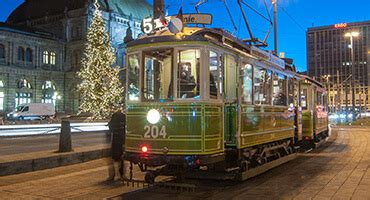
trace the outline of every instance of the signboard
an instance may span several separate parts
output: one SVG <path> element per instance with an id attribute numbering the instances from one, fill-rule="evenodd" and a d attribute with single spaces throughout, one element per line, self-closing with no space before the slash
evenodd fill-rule
<path id="1" fill-rule="evenodd" d="M 171 19 L 178 18 L 177 16 L 166 16 L 168 17 L 157 18 L 159 19 L 147 18 L 143 19 L 141 27 L 142 27 L 142 31 L 147 34 L 149 34 L 162 29 L 167 28 L 168 24 L 172 24 L 171 23 Z M 182 23 L 185 24 L 211 24 L 212 22 L 212 15 L 208 14 L 186 14 L 182 15 Z M 178 20 L 176 20 L 172 21 L 173 22 Z"/>
<path id="2" fill-rule="evenodd" d="M 277 57 L 271 53 L 267 52 L 256 47 L 252 46 L 251 49 L 251 54 L 263 60 L 268 61 L 271 63 L 273 63 L 284 69 L 285 68 L 285 64 L 284 60 L 281 59 Z"/>
<path id="3" fill-rule="evenodd" d="M 342 23 L 338 24 L 335 24 L 334 27 L 338 29 L 341 28 L 346 28 L 347 27 L 347 23 Z"/>

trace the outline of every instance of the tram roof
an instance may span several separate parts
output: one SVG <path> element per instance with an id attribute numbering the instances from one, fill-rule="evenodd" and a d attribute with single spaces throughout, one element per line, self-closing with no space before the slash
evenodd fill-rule
<path id="1" fill-rule="evenodd" d="M 185 27 L 181 33 L 175 35 L 166 29 L 162 31 L 158 31 L 154 33 L 149 35 L 145 35 L 136 40 L 131 41 L 127 45 L 127 47 L 130 47 L 143 44 L 155 43 L 168 42 L 191 41 L 202 41 L 218 43 L 222 45 L 226 45 L 233 48 L 236 48 L 246 53 L 250 53 L 251 47 L 239 39 L 235 37 L 228 32 L 222 29 L 216 28 L 207 28 L 189 27 Z"/>

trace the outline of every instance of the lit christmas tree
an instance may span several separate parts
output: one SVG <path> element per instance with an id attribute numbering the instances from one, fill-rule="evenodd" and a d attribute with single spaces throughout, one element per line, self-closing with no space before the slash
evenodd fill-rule
<path id="1" fill-rule="evenodd" d="M 112 113 L 116 111 L 120 103 L 122 103 L 124 89 L 119 79 L 119 67 L 111 67 L 115 62 L 115 55 L 110 43 L 110 39 L 105 27 L 105 23 L 102 17 L 97 1 L 95 1 L 95 10 L 93 20 L 88 30 L 86 47 L 82 61 L 82 67 L 78 75 L 82 82 L 78 85 L 78 89 L 81 95 L 80 112 L 85 112 L 92 113 L 94 119 L 106 119 L 110 117 Z"/>

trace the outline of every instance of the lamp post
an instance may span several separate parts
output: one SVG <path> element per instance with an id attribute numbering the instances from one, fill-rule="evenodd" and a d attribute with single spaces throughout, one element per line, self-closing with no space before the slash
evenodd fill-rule
<path id="1" fill-rule="evenodd" d="M 277 33 L 278 35 L 277 30 L 277 0 L 272 0 L 272 2 L 274 9 L 274 51 L 275 55 L 278 55 L 278 38 Z"/>
<path id="2" fill-rule="evenodd" d="M 355 97 L 355 88 L 354 81 L 355 77 L 354 68 L 354 60 L 355 62 L 354 56 L 353 39 L 354 37 L 358 37 L 359 36 L 359 32 L 355 31 L 352 31 L 347 33 L 346 32 L 345 37 L 346 37 L 350 38 L 350 42 L 351 56 L 351 62 L 352 70 L 351 68 L 352 77 L 351 81 L 352 89 L 352 109 L 353 117 L 355 117 L 354 113 L 355 113 L 356 100 Z"/>
<path id="3" fill-rule="evenodd" d="M 327 100 L 329 108 L 329 112 L 332 112 L 331 102 L 331 98 L 330 94 L 331 96 L 330 92 L 331 94 L 330 87 L 330 83 L 329 78 L 332 76 L 330 75 L 323 75 L 322 78 L 324 79 L 326 83 L 326 87 L 328 94 L 327 98 L 328 98 Z"/>

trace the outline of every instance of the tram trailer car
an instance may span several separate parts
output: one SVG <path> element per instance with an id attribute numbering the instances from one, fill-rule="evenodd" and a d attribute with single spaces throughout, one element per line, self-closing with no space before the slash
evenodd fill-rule
<path id="1" fill-rule="evenodd" d="M 241 179 L 239 175 L 252 169 L 273 161 L 294 154 L 294 142 L 300 140 L 295 125 L 295 117 L 298 106 L 298 87 L 301 76 L 285 68 L 284 61 L 267 52 L 246 44 L 221 29 L 191 28 L 185 27 L 182 33 L 174 35 L 166 31 L 144 36 L 127 44 L 127 108 L 126 113 L 127 123 L 125 159 L 139 166 L 142 171 L 146 171 L 145 181 L 152 183 L 157 175 L 173 175 L 181 177 L 188 171 L 220 172 L 228 174 L 239 174 L 233 177 Z"/>
<path id="2" fill-rule="evenodd" d="M 300 146 L 306 149 L 310 148 L 314 148 L 322 142 L 329 136 L 329 124 L 327 106 L 327 93 L 322 84 L 318 82 L 307 76 L 301 75 L 300 94 L 300 103 L 302 111 L 302 141 L 300 144 Z"/>

